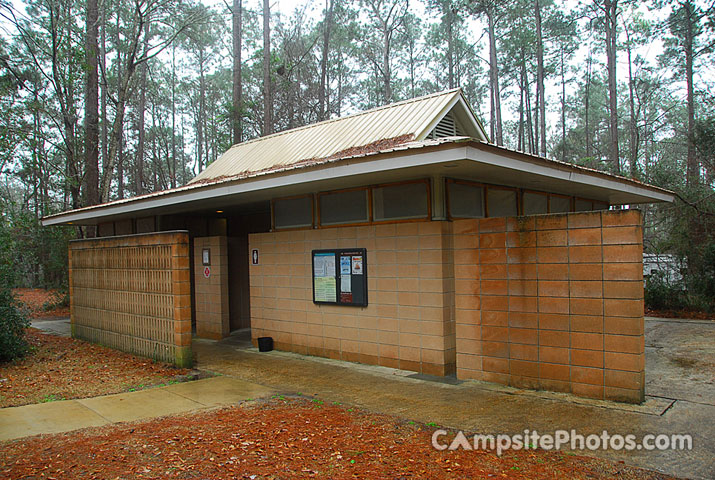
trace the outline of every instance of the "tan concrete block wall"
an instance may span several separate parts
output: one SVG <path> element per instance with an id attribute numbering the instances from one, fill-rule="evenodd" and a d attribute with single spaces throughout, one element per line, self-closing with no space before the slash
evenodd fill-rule
<path id="1" fill-rule="evenodd" d="M 644 358 L 642 247 L 642 218 L 638 210 L 625 210 L 456 221 L 454 225 L 454 254 L 455 260 L 457 377 L 491 381 L 523 388 L 533 388 L 573 393 L 581 396 L 639 403 L 644 397 Z"/>
<path id="2" fill-rule="evenodd" d="M 109 346 L 114 348 L 183 366 L 191 366 L 191 310 L 188 232 L 165 232 L 159 233 L 79 240 L 70 243 L 69 256 L 70 300 L 72 333 L 74 337 Z"/>
<path id="3" fill-rule="evenodd" d="M 453 373 L 455 366 L 454 280 L 450 222 L 418 222 L 412 223 L 275 232 L 249 235 L 249 251 L 258 248 L 260 265 L 250 265 L 251 325 L 253 338 L 272 336 L 277 349 L 440 375 Z M 328 248 L 367 248 L 368 306 L 364 307 L 317 305 L 312 302 L 311 250 Z"/>
<path id="4" fill-rule="evenodd" d="M 227 238 L 224 236 L 194 237 L 194 270 L 196 333 L 198 337 L 213 339 L 222 339 L 230 334 L 228 283 L 228 267 Z M 207 279 L 204 273 L 205 267 L 202 262 L 202 251 L 205 247 L 210 250 L 210 275 Z"/>

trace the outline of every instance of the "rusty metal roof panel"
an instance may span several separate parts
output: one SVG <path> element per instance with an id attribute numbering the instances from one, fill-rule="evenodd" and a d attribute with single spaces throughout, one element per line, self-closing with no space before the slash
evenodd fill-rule
<path id="1" fill-rule="evenodd" d="M 420 132 L 420 128 L 434 120 L 438 116 L 444 113 L 445 108 L 456 101 L 461 95 L 459 88 L 452 90 L 388 105 L 356 114 L 290 130 L 247 141 L 233 146 L 189 183 L 199 182 L 203 183 L 220 178 L 263 171 L 299 163 L 304 163 L 333 156 L 347 150 L 370 145 L 384 140 L 400 138 L 405 141 L 421 140 L 424 132 Z"/>

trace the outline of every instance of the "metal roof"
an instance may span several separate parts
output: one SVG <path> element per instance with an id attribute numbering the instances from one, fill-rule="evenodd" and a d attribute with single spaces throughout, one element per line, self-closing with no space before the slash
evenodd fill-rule
<path id="1" fill-rule="evenodd" d="M 355 153 L 361 149 L 373 150 L 377 143 L 381 147 L 425 139 L 442 118 L 454 109 L 454 115 L 467 136 L 486 140 L 486 135 L 458 88 L 422 97 L 391 104 L 363 112 L 281 132 L 247 141 L 233 146 L 189 183 L 206 183 L 229 177 L 244 177 L 252 173 L 262 172 L 296 164 L 317 163 L 332 157 L 342 157 Z"/>

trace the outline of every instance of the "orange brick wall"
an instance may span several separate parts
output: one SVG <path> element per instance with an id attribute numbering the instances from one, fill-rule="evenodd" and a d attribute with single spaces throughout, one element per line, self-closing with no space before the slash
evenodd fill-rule
<path id="1" fill-rule="evenodd" d="M 251 324 L 253 337 L 272 336 L 277 349 L 403 369 L 437 375 L 453 374 L 455 367 L 455 344 L 453 315 L 454 291 L 450 222 L 420 222 L 383 225 L 275 232 L 249 235 L 249 249 L 259 249 L 259 265 L 250 265 Z M 312 302 L 311 250 L 327 248 L 367 248 L 368 307 L 317 305 Z"/>
<path id="2" fill-rule="evenodd" d="M 644 396 L 644 342 L 641 213 L 636 210 L 624 210 L 458 221 L 454 223 L 457 372 L 458 377 L 485 380 L 514 386 L 573 393 L 580 396 L 640 403 Z"/>
<path id="3" fill-rule="evenodd" d="M 197 336 L 204 338 L 220 339 L 230 335 L 229 308 L 229 294 L 227 240 L 226 236 L 194 237 L 194 300 Z M 202 251 L 206 247 L 210 252 L 210 274 L 208 278 L 204 274 L 205 267 L 202 262 Z"/>
<path id="4" fill-rule="evenodd" d="M 166 232 L 158 233 L 79 240 L 70 243 L 69 262 L 71 324 L 73 337 L 103 344 L 118 349 L 183 366 L 190 366 L 192 362 L 191 347 L 191 307 L 188 232 Z"/>

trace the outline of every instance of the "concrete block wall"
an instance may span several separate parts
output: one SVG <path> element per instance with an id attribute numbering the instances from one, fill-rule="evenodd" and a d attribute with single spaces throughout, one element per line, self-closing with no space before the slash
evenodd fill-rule
<path id="1" fill-rule="evenodd" d="M 519 387 L 568 392 L 587 397 L 638 403 L 644 399 L 644 341 L 641 213 L 636 210 L 623 210 L 459 221 L 454 223 L 457 371 L 458 377 L 490 381 Z"/>
<path id="2" fill-rule="evenodd" d="M 69 251 L 69 267 L 71 324 L 73 337 L 106 345 L 114 348 L 187 367 L 192 365 L 191 342 L 191 307 L 188 232 L 182 231 L 100 238 L 71 241 Z"/>
<path id="3" fill-rule="evenodd" d="M 451 222 L 418 222 L 407 223 L 249 234 L 249 251 L 259 249 L 259 265 L 250 265 L 251 328 L 253 338 L 272 336 L 277 349 L 364 363 L 380 365 L 436 375 L 450 374 L 455 371 L 454 298 L 454 268 L 451 243 Z M 312 302 L 311 250 L 328 248 L 367 248 L 368 307 L 317 305 Z"/>
<path id="4" fill-rule="evenodd" d="M 228 257 L 226 236 L 194 237 L 194 298 L 196 326 L 196 333 L 198 337 L 218 340 L 230 335 L 229 304 Z M 204 276 L 207 266 L 203 265 L 202 251 L 207 248 L 210 252 L 209 277 Z"/>

